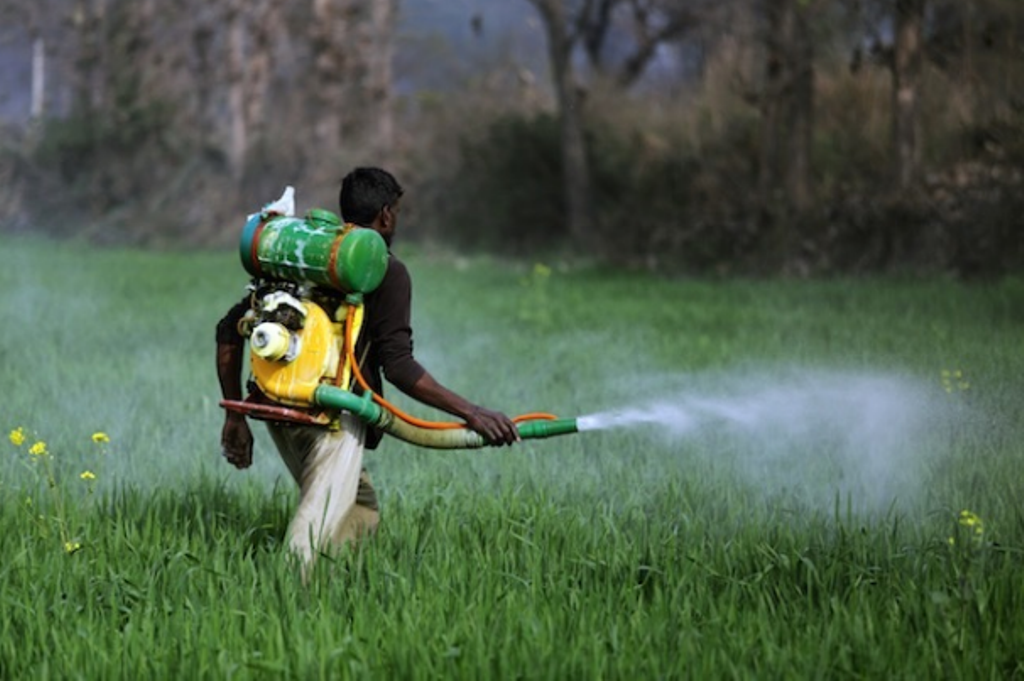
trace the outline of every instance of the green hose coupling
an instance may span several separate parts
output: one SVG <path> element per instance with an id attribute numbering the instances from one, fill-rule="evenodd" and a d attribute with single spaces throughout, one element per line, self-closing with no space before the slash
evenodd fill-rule
<path id="1" fill-rule="evenodd" d="M 376 426 L 382 421 L 383 415 L 382 409 L 373 400 L 371 395 L 367 394 L 360 396 L 344 389 L 326 384 L 322 384 L 314 391 L 314 402 L 320 406 L 330 409 L 349 411 L 372 426 Z"/>
<path id="2" fill-rule="evenodd" d="M 576 419 L 572 418 L 562 418 L 564 419 L 530 421 L 518 424 L 519 433 L 521 438 L 526 439 L 538 439 L 579 432 Z"/>

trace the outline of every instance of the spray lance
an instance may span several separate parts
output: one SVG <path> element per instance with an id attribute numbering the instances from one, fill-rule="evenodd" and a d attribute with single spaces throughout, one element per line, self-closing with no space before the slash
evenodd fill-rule
<path id="1" fill-rule="evenodd" d="M 364 320 L 364 296 L 379 287 L 385 275 L 389 256 L 385 241 L 377 231 L 344 223 L 331 211 L 311 208 L 302 219 L 294 216 L 293 190 L 290 186 L 279 201 L 269 204 L 246 220 L 238 247 L 243 268 L 251 275 L 250 308 L 239 322 L 239 332 L 249 340 L 252 389 L 246 400 L 221 400 L 220 406 L 256 419 L 331 426 L 343 410 L 397 438 L 419 446 L 441 449 L 477 448 L 488 444 L 482 436 L 459 423 L 426 421 L 409 416 L 373 392 L 361 374 L 354 348 Z M 559 419 L 549 414 L 533 413 L 514 418 L 521 438 L 536 439 L 577 432 L 577 419 Z M 357 385 L 363 389 L 361 396 L 348 389 Z"/>

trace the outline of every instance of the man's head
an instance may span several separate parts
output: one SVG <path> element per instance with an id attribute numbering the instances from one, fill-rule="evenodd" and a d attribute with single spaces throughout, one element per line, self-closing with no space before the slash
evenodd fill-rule
<path id="1" fill-rule="evenodd" d="M 339 195 L 339 206 L 342 218 L 345 222 L 374 229 L 379 232 L 389 247 L 395 230 L 399 209 L 398 203 L 404 191 L 392 174 L 382 169 L 373 167 L 361 167 L 355 169 L 343 178 Z"/>

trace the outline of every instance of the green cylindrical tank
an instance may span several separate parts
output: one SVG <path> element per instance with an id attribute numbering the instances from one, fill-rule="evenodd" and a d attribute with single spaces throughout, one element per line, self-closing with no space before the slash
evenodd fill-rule
<path id="1" fill-rule="evenodd" d="M 374 230 L 363 228 L 344 228 L 338 216 L 328 210 L 312 209 L 303 218 L 256 214 L 249 219 L 242 232 L 239 248 L 242 263 L 247 272 L 256 277 L 291 281 L 330 287 L 345 293 L 369 293 L 379 286 L 387 269 L 388 251 L 384 238 Z"/>

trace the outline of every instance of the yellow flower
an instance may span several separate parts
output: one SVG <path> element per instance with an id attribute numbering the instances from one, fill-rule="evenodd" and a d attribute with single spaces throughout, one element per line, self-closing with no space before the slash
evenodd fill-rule
<path id="1" fill-rule="evenodd" d="M 82 472 L 79 477 L 83 480 L 87 481 L 91 481 L 96 479 L 96 475 L 92 472 L 88 470 Z"/>
<path id="2" fill-rule="evenodd" d="M 106 433 L 101 431 L 97 431 L 92 434 L 91 438 L 94 443 L 110 443 L 110 438 Z"/>
<path id="3" fill-rule="evenodd" d="M 982 520 L 977 514 L 965 509 L 961 511 L 959 518 L 959 525 L 969 528 L 972 528 L 976 535 L 980 535 L 984 534 L 984 524 Z"/>
<path id="4" fill-rule="evenodd" d="M 66 541 L 64 544 L 64 549 L 67 554 L 72 555 L 78 551 L 82 548 L 81 543 L 77 542 Z"/>
<path id="5" fill-rule="evenodd" d="M 944 368 L 941 372 L 941 381 L 945 392 L 950 393 L 969 390 L 971 386 L 970 382 L 966 378 L 962 369 L 949 370 Z"/>
<path id="6" fill-rule="evenodd" d="M 21 446 L 25 440 L 25 436 L 23 427 L 18 427 L 10 432 L 9 437 L 9 441 L 16 446 Z"/>
<path id="7" fill-rule="evenodd" d="M 45 441 L 37 441 L 29 448 L 29 453 L 34 456 L 44 456 L 48 453 Z"/>

